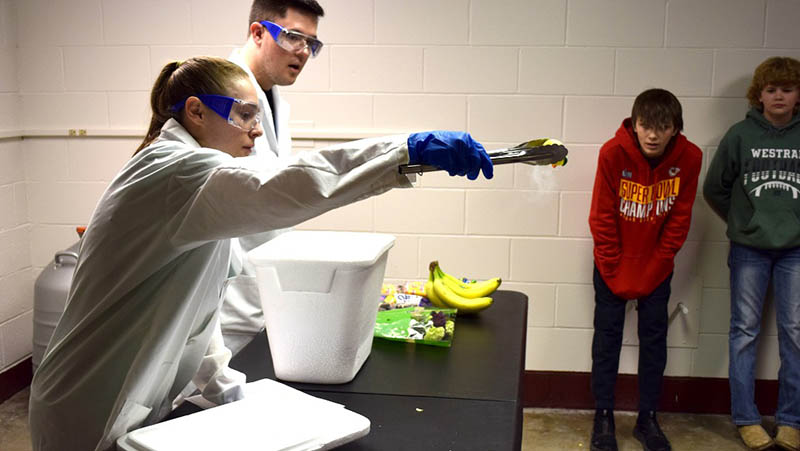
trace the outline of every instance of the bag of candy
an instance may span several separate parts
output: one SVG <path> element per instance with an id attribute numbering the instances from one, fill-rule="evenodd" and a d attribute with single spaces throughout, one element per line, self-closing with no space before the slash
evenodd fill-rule
<path id="1" fill-rule="evenodd" d="M 396 293 L 387 295 L 381 297 L 379 305 L 379 311 L 388 310 L 399 309 L 411 307 L 433 307 L 429 299 L 423 296 L 401 293 Z"/>

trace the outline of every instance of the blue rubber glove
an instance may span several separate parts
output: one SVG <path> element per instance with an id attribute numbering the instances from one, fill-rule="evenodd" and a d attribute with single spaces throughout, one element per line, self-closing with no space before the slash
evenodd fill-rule
<path id="1" fill-rule="evenodd" d="M 447 171 L 452 176 L 457 175 L 462 176 L 466 175 L 469 180 L 476 180 L 482 169 L 485 178 L 489 179 L 493 178 L 493 165 L 484 147 L 465 132 L 441 131 L 431 131 L 411 134 L 408 139 L 409 159 L 409 164 L 423 164 L 435 166 Z"/>

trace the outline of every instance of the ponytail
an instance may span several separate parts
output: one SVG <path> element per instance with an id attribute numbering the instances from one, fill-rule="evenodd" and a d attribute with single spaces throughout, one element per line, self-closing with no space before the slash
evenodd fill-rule
<path id="1" fill-rule="evenodd" d="M 174 61 L 165 65 L 157 78 L 151 91 L 150 104 L 152 111 L 152 117 L 145 138 L 134 153 L 134 155 L 154 142 L 158 137 L 165 123 L 171 118 L 181 121 L 181 112 L 172 111 L 171 107 L 183 101 L 190 96 L 204 94 L 228 95 L 233 82 L 238 79 L 248 79 L 249 77 L 245 71 L 235 64 L 223 59 L 215 57 L 195 57 L 182 62 Z"/>
<path id="2" fill-rule="evenodd" d="M 169 110 L 170 106 L 163 105 L 168 81 L 172 75 L 182 64 L 178 61 L 174 61 L 165 65 L 156 80 L 152 89 L 150 99 L 150 103 L 152 114 L 149 127 L 143 141 L 133 154 L 135 155 L 154 141 L 159 136 L 161 129 L 165 123 L 173 115 Z"/>

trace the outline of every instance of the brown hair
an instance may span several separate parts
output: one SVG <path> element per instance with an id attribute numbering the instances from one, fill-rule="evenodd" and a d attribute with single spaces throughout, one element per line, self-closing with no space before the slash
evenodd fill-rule
<path id="1" fill-rule="evenodd" d="M 204 94 L 228 95 L 232 82 L 240 78 L 249 79 L 247 73 L 237 65 L 221 58 L 204 56 L 191 58 L 182 62 L 174 61 L 165 65 L 156 80 L 152 89 L 150 100 L 152 115 L 147 133 L 143 141 L 134 153 L 134 155 L 152 143 L 159 135 L 162 127 L 168 119 L 174 118 L 180 122 L 180 112 L 172 111 L 172 107 L 193 95 Z"/>
<path id="2" fill-rule="evenodd" d="M 653 88 L 640 93 L 636 98 L 633 104 L 631 118 L 634 127 L 639 119 L 645 124 L 655 127 L 662 125 L 671 124 L 675 129 L 679 131 L 683 130 L 682 108 L 680 103 L 676 97 L 670 92 L 666 90 L 657 88 Z"/>
<path id="3" fill-rule="evenodd" d="M 280 17 L 285 17 L 289 8 L 294 9 L 300 12 L 318 18 L 324 16 L 324 11 L 320 4 L 315 0 L 254 0 L 251 6 L 248 25 L 248 36 L 250 24 L 264 20 L 272 21 Z"/>
<path id="4" fill-rule="evenodd" d="M 771 57 L 762 62 L 755 70 L 752 80 L 747 92 L 747 98 L 751 106 L 760 109 L 764 109 L 760 99 L 761 92 L 767 85 L 780 86 L 796 86 L 800 87 L 800 62 L 794 58 L 788 57 Z M 794 111 L 797 112 L 797 104 Z"/>

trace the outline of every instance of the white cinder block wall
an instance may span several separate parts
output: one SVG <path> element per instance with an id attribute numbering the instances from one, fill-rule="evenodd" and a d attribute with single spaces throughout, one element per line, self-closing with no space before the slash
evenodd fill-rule
<path id="1" fill-rule="evenodd" d="M 396 191 L 337 210 L 306 223 L 301 228 L 388 232 L 397 235 L 386 276 L 393 281 L 425 278 L 428 261 L 438 259 L 449 272 L 477 277 L 503 276 L 505 288 L 523 291 L 529 296 L 527 370 L 589 371 L 593 303 L 591 242 L 587 219 L 598 150 L 629 113 L 634 96 L 650 86 L 670 89 L 683 101 L 686 135 L 704 150 L 706 163 L 726 129 L 745 115 L 744 94 L 754 67 L 769 55 L 800 56 L 800 1 L 789 0 L 321 0 L 327 12 L 318 31 L 326 46 L 319 58 L 310 62 L 297 85 L 283 90 L 291 103 L 297 149 L 316 148 L 345 137 L 440 128 L 468 130 L 489 148 L 541 137 L 561 138 L 571 151 L 568 166 L 556 169 L 515 165 L 497 167 L 494 180 L 471 182 L 437 173 L 421 176 L 416 189 Z M 0 134 L 0 298 L 0 371 L 30 353 L 32 281 L 57 251 L 76 241 L 74 226 L 85 224 L 106 183 L 135 148 L 148 120 L 147 95 L 156 74 L 167 60 L 201 54 L 224 56 L 244 41 L 250 0 L 221 2 L 214 0 L 0 0 Z M 724 226 L 699 198 L 688 243 L 678 258 L 671 309 L 682 303 L 690 313 L 676 315 L 670 327 L 668 375 L 725 378 L 727 371 L 728 280 Z M 778 365 L 773 309 L 768 309 L 758 377 L 775 379 Z M 631 312 L 626 331 L 621 371 L 636 372 L 635 316 Z M 87 137 L 67 137 L 69 129 L 87 130 Z"/>
<path id="2" fill-rule="evenodd" d="M 0 371 L 26 357 L 31 351 L 32 308 L 33 286 L 35 271 L 31 264 L 30 251 L 30 225 L 28 217 L 27 188 L 24 164 L 23 144 L 20 138 L 19 105 L 17 21 L 15 3 L 7 0 L 0 0 Z"/>

